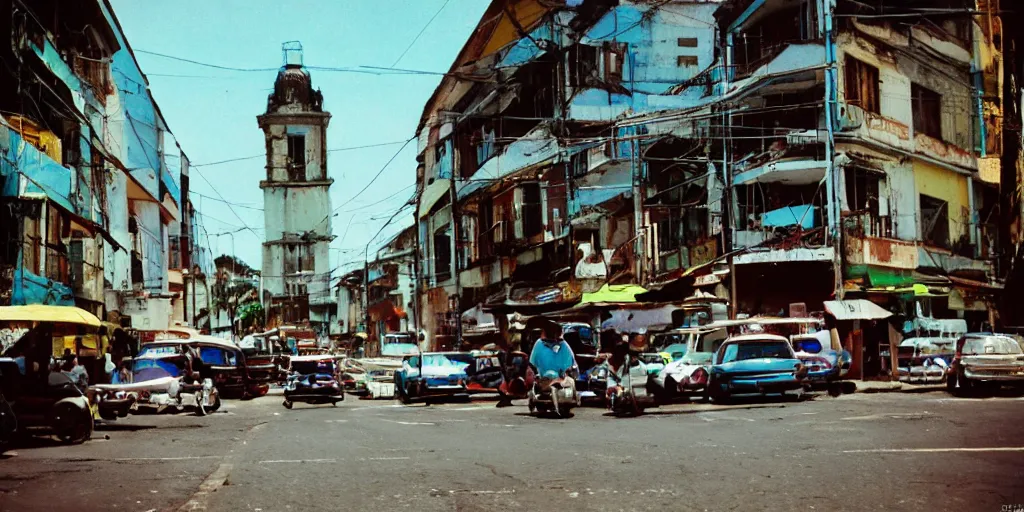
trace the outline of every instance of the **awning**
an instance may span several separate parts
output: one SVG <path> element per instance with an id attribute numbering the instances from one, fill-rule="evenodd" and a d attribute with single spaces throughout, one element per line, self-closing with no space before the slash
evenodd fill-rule
<path id="1" fill-rule="evenodd" d="M 97 317 L 88 311 L 71 306 L 25 305 L 23 306 L 10 306 L 0 307 L 0 321 L 17 322 L 48 322 L 84 325 L 92 327 L 101 327 L 101 322 Z"/>
<path id="2" fill-rule="evenodd" d="M 887 310 L 868 300 L 862 299 L 854 299 L 850 300 L 825 301 L 824 306 L 827 312 L 833 316 L 838 320 L 879 320 L 889 318 L 893 314 Z"/>
<path id="3" fill-rule="evenodd" d="M 582 297 L 581 304 L 596 303 L 629 303 L 638 301 L 635 295 L 648 292 L 641 286 L 631 284 L 623 285 L 613 285 L 605 284 L 598 291 L 591 293 L 584 293 Z"/>

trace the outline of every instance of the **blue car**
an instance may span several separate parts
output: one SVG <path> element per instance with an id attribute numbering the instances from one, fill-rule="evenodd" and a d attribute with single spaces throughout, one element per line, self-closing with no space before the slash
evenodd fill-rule
<path id="1" fill-rule="evenodd" d="M 439 397 L 468 396 L 469 370 L 474 363 L 474 356 L 468 353 L 452 352 L 427 352 L 420 354 L 408 355 L 403 360 L 402 368 L 395 372 L 395 393 L 401 402 L 408 403 L 418 399 L 427 399 Z"/>
<path id="2" fill-rule="evenodd" d="M 816 334 L 793 335 L 792 344 L 796 355 L 807 368 L 805 384 L 812 389 L 827 389 L 831 392 L 836 391 L 834 383 L 846 375 L 853 359 L 847 350 L 835 350 L 824 347 L 820 336 Z"/>
<path id="3" fill-rule="evenodd" d="M 781 336 L 765 334 L 751 334 L 732 337 L 725 341 L 715 354 L 710 373 L 710 381 L 707 388 L 708 397 L 714 401 L 722 401 L 736 394 L 782 394 L 803 388 L 807 369 L 797 357 L 787 339 Z"/>

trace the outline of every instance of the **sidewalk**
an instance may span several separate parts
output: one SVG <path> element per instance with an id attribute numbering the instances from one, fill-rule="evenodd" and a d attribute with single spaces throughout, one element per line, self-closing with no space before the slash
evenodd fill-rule
<path id="1" fill-rule="evenodd" d="M 852 384 L 856 386 L 855 393 L 883 393 L 892 392 L 915 393 L 920 393 L 936 391 L 941 391 L 945 389 L 945 383 L 935 384 L 912 384 L 900 382 L 880 381 L 843 381 L 848 386 Z"/>

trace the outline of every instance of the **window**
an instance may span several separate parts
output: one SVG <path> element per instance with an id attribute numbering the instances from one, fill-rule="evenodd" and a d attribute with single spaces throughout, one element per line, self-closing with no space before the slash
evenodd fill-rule
<path id="1" fill-rule="evenodd" d="M 880 113 L 879 92 L 879 76 L 877 68 L 847 56 L 845 62 L 846 102 L 851 105 L 857 105 L 867 112 Z"/>
<path id="2" fill-rule="evenodd" d="M 879 214 L 879 175 L 874 172 L 855 167 L 847 167 L 845 171 L 846 175 L 846 192 L 849 208 L 853 211 L 866 211 L 876 218 Z"/>
<path id="3" fill-rule="evenodd" d="M 434 272 L 435 278 L 439 281 L 446 280 L 451 277 L 451 236 L 446 225 L 434 232 L 433 239 Z"/>
<path id="4" fill-rule="evenodd" d="M 311 272 L 314 271 L 315 265 L 314 251 L 312 246 L 305 245 L 287 244 L 284 250 L 284 270 L 285 274 L 307 271 Z"/>
<path id="5" fill-rule="evenodd" d="M 443 141 L 438 142 L 435 147 L 435 165 L 434 163 L 435 174 L 438 179 L 451 179 L 453 165 L 451 153 L 451 148 L 452 142 L 450 138 Z"/>
<path id="6" fill-rule="evenodd" d="M 912 84 L 911 95 L 913 115 L 913 124 L 915 132 L 922 133 L 937 139 L 942 139 L 941 120 L 941 95 L 936 92 L 926 88 L 917 84 Z"/>
<path id="7" fill-rule="evenodd" d="M 593 46 L 578 44 L 571 47 L 568 52 L 568 58 L 567 65 L 568 71 L 569 85 L 573 87 L 584 87 L 588 85 L 588 81 L 594 81 L 598 75 L 598 48 Z"/>
<path id="8" fill-rule="evenodd" d="M 696 37 L 681 37 L 677 39 L 677 43 L 679 47 L 683 47 L 694 48 L 698 47 L 698 41 Z"/>
<path id="9" fill-rule="evenodd" d="M 303 181 L 306 161 L 305 146 L 305 136 L 301 134 L 287 134 L 287 151 L 289 174 L 290 181 Z M 294 168 L 297 172 L 292 172 Z"/>
<path id="10" fill-rule="evenodd" d="M 939 247 L 949 247 L 949 228 L 948 205 L 946 201 L 921 194 L 920 197 L 920 206 L 922 222 L 922 229 L 923 239 Z"/>
<path id="11" fill-rule="evenodd" d="M 23 239 L 24 249 L 22 255 L 23 260 L 22 263 L 23 268 L 33 273 L 39 273 L 40 252 L 42 239 L 41 238 L 39 226 L 39 219 L 36 218 L 24 217 L 24 230 Z"/>
<path id="12" fill-rule="evenodd" d="M 692 66 L 698 66 L 698 57 L 690 55 L 681 55 L 677 57 L 677 66 L 681 67 Z"/>
<path id="13" fill-rule="evenodd" d="M 606 82 L 620 83 L 623 79 L 623 68 L 625 63 L 626 47 L 626 43 L 606 43 L 604 50 L 604 78 Z"/>
<path id="14" fill-rule="evenodd" d="M 543 231 L 542 212 L 541 189 L 539 183 L 529 183 L 521 186 L 522 194 L 521 214 L 522 232 L 523 238 L 530 238 L 539 234 Z"/>

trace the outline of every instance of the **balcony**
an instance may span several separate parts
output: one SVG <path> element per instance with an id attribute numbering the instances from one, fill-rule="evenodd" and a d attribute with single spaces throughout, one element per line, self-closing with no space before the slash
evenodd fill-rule
<path id="1" fill-rule="evenodd" d="M 468 182 L 458 187 L 458 196 L 460 200 L 492 183 L 496 180 L 515 173 L 538 168 L 547 165 L 558 163 L 561 158 L 561 151 L 558 142 L 546 126 L 539 126 L 521 138 L 507 145 L 480 166 L 473 175 L 476 179 Z"/>

